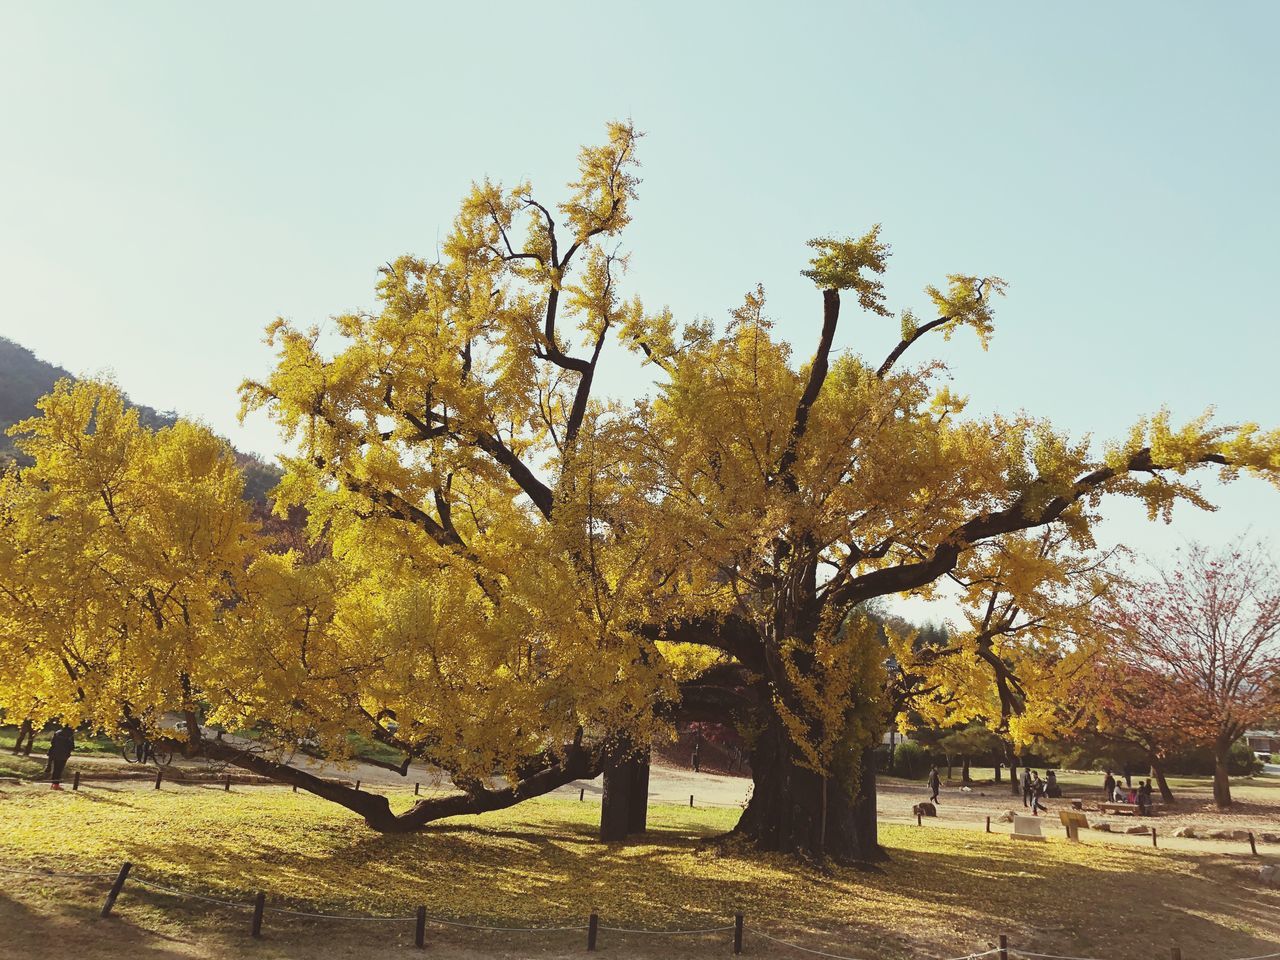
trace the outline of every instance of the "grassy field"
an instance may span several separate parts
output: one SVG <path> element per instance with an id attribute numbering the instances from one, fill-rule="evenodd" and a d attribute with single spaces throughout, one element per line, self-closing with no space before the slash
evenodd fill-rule
<path id="1" fill-rule="evenodd" d="M 1026 950 L 1108 958 L 1134 952 L 1162 954 L 1175 939 L 1187 958 L 1232 958 L 1272 953 L 1280 937 L 1280 893 L 1259 886 L 1255 861 L 1240 857 L 1066 843 L 1016 844 L 1004 835 L 889 825 L 881 830 L 892 859 L 880 870 L 825 869 L 779 856 L 753 856 L 712 839 L 732 827 L 737 811 L 664 806 L 652 809 L 649 834 L 633 846 L 601 845 L 593 839 L 599 808 L 573 801 L 539 800 L 503 812 L 440 824 L 427 832 L 406 836 L 377 836 L 344 811 L 313 797 L 266 787 L 232 792 L 197 787 L 171 791 L 97 787 L 73 795 L 14 789 L 0 801 L 6 828 L 0 836 L 0 866 L 110 872 L 128 858 L 141 878 L 198 893 L 245 902 L 260 888 L 277 904 L 335 912 L 409 915 L 418 903 L 439 917 L 509 926 L 580 925 L 594 908 L 604 924 L 664 929 L 718 926 L 743 909 L 749 926 L 815 948 L 858 957 L 947 957 L 987 948 L 1001 931 Z M 88 925 L 102 888 L 9 876 L 0 914 L 50 920 L 52 910 Z M 243 936 L 213 909 L 132 888 L 121 902 L 122 922 L 162 931 L 202 929 L 209 938 Z M 297 956 L 331 956 L 342 936 L 294 928 L 288 936 L 313 950 Z M 726 952 L 717 942 L 690 945 L 689 956 Z M 635 946 L 625 956 L 666 956 Z M 545 948 L 567 951 L 576 935 Z M 545 949 L 524 941 L 517 956 Z"/>
<path id="2" fill-rule="evenodd" d="M 76 737 L 76 753 L 82 754 L 121 756 L 121 743 L 103 735 L 86 736 L 81 733 Z M 17 726 L 0 726 L 0 750 L 11 752 L 16 740 Z M 50 729 L 36 734 L 32 754 L 38 753 L 42 755 L 47 751 L 54 730 Z"/>

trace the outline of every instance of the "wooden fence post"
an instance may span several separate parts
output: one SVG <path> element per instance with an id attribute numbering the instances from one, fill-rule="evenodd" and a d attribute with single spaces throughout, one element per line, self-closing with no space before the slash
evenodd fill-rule
<path id="1" fill-rule="evenodd" d="M 72 791 L 78 791 L 80 783 L 80 779 L 81 775 L 79 771 L 75 771 L 73 777 L 73 782 Z"/>
<path id="2" fill-rule="evenodd" d="M 416 917 L 415 946 L 420 949 L 425 949 L 426 908 L 423 904 L 417 907 Z"/>
<path id="3" fill-rule="evenodd" d="M 588 951 L 595 951 L 598 932 L 598 915 L 594 910 L 589 917 L 587 945 Z"/>
<path id="4" fill-rule="evenodd" d="M 1176 946 L 1171 946 L 1170 950 L 1171 960 L 1181 960 L 1181 952 L 1180 947 Z"/>
<path id="5" fill-rule="evenodd" d="M 419 795 L 420 786 L 420 782 L 415 782 L 414 795 L 417 796 Z"/>
<path id="6" fill-rule="evenodd" d="M 922 814 L 917 811 L 917 826 L 922 826 Z"/>
<path id="7" fill-rule="evenodd" d="M 999 960 L 1008 960 L 1008 940 L 1006 934 L 999 934 Z"/>
<path id="8" fill-rule="evenodd" d="M 118 874 L 110 888 L 101 912 L 101 917 L 105 918 L 109 916 L 116 901 L 122 890 L 132 866 L 131 862 L 126 861 L 122 865 Z"/>
<path id="9" fill-rule="evenodd" d="M 163 773 L 162 769 L 158 769 L 156 773 L 156 777 L 154 787 L 155 790 L 159 790 L 161 787 L 162 772 Z"/>
<path id="10" fill-rule="evenodd" d="M 584 800 L 585 792 L 585 788 L 580 788 L 580 794 L 579 798 L 580 802 Z"/>
<path id="11" fill-rule="evenodd" d="M 263 916 L 265 908 L 265 892 L 259 891 L 255 897 L 253 913 L 251 924 L 251 936 L 255 938 L 260 938 Z"/>
<path id="12" fill-rule="evenodd" d="M 1151 834 L 1152 844 L 1153 848 L 1158 848 L 1157 835 L 1157 830 L 1154 825 L 1151 829 Z"/>
<path id="13" fill-rule="evenodd" d="M 985 832 L 990 834 L 991 830 L 991 817 L 987 815 L 986 820 L 986 827 Z"/>
<path id="14" fill-rule="evenodd" d="M 735 913 L 733 952 L 736 955 L 741 954 L 742 950 L 743 937 L 744 917 L 743 912 L 739 911 Z"/>
<path id="15" fill-rule="evenodd" d="M 689 804 L 690 808 L 694 808 L 694 795 L 691 794 L 689 800 Z"/>
<path id="16" fill-rule="evenodd" d="M 229 792 L 231 784 L 231 777 L 228 773 L 225 778 L 224 785 L 224 792 Z"/>
<path id="17" fill-rule="evenodd" d="M 361 785 L 361 780 L 358 779 L 355 784 L 355 790 L 359 792 Z"/>

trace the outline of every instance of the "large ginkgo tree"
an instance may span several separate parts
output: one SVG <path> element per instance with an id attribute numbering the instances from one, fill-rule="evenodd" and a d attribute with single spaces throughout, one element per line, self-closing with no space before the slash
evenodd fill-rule
<path id="1" fill-rule="evenodd" d="M 992 335 L 999 277 L 954 275 L 926 291 L 927 315 L 889 312 L 881 282 L 889 254 L 877 227 L 857 239 L 818 238 L 805 277 L 816 286 L 813 339 L 797 358 L 771 326 L 762 289 L 753 289 L 724 325 L 685 323 L 625 295 L 622 238 L 637 199 L 637 133 L 629 124 L 611 124 L 604 144 L 584 149 L 563 201 L 553 205 L 527 185 L 474 184 L 434 260 L 404 255 L 381 269 L 376 310 L 337 317 L 331 335 L 278 322 L 268 331 L 279 357 L 273 371 L 241 389 L 246 410 L 267 410 L 290 445 L 276 507 L 304 511 L 318 550 L 239 553 L 239 540 L 221 546 L 226 598 L 209 614 L 218 654 L 190 663 L 167 662 L 177 678 L 147 709 L 187 712 L 186 751 L 234 762 L 341 802 L 381 831 L 414 830 L 440 817 L 507 806 L 579 778 L 606 774 L 602 836 L 614 839 L 642 826 L 646 747 L 680 717 L 735 724 L 750 742 L 754 788 L 736 832 L 761 847 L 858 860 L 876 855 L 872 747 L 905 704 L 960 720 L 982 719 L 1015 737 L 1036 733 L 1035 695 L 1088 665 L 1076 638 L 1108 581 L 1090 533 L 1105 495 L 1136 497 L 1158 518 L 1180 500 L 1203 504 L 1188 474 L 1201 467 L 1280 478 L 1280 434 L 1198 420 L 1177 428 L 1159 413 L 1103 451 L 1030 417 L 973 417 L 925 350 L 936 337 Z M 387 799 L 308 774 L 261 744 L 319 741 L 336 754 L 353 727 L 445 771 L 459 790 L 394 812 Z M 886 633 L 869 611 L 879 597 L 931 593 L 952 582 L 971 613 L 942 648 Z M 842 313 L 900 327 L 900 340 L 884 358 L 832 352 Z M 652 383 L 642 400 L 625 402 L 600 381 L 604 351 L 625 350 Z M 258 747 L 208 734 L 209 725 L 256 730 Z M 118 706 L 81 715 L 118 723 Z"/>

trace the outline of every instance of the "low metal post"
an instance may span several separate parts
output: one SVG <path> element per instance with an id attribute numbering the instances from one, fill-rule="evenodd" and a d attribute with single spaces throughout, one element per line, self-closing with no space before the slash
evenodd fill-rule
<path id="1" fill-rule="evenodd" d="M 251 924 L 251 936 L 255 938 L 260 938 L 264 911 L 265 909 L 265 892 L 259 891 L 255 897 L 253 913 Z"/>
<path id="2" fill-rule="evenodd" d="M 415 782 L 414 793 L 415 797 L 419 795 L 420 786 L 420 782 Z"/>
<path id="3" fill-rule="evenodd" d="M 1153 826 L 1151 829 L 1151 834 L 1152 844 L 1153 848 L 1158 848 L 1157 836 L 1157 832 L 1156 827 Z"/>
<path id="4" fill-rule="evenodd" d="M 689 800 L 689 804 L 690 808 L 694 808 L 694 795 L 691 794 Z"/>
<path id="5" fill-rule="evenodd" d="M 999 960 L 1009 960 L 1008 955 L 1008 939 L 1006 934 L 999 934 Z"/>
<path id="6" fill-rule="evenodd" d="M 425 949 L 426 908 L 423 904 L 417 907 L 416 919 L 415 946 L 420 949 Z"/>
<path id="7" fill-rule="evenodd" d="M 73 782 L 72 791 L 78 791 L 80 783 L 80 778 L 81 776 L 79 771 L 75 771 L 73 777 Z"/>
<path id="8" fill-rule="evenodd" d="M 118 874 L 110 888 L 101 912 L 101 917 L 105 918 L 109 916 L 129 874 L 132 866 L 131 862 L 126 861 L 122 865 Z"/>
<path id="9" fill-rule="evenodd" d="M 584 801 L 585 793 L 585 788 L 580 788 L 580 794 L 579 798 L 580 802 Z"/>
<path id="10" fill-rule="evenodd" d="M 229 792 L 231 784 L 231 777 L 228 773 L 225 778 L 224 785 L 224 792 Z"/>
<path id="11" fill-rule="evenodd" d="M 161 788 L 162 770 L 158 769 L 156 775 L 154 787 L 155 790 L 159 790 Z"/>
<path id="12" fill-rule="evenodd" d="M 737 955 L 742 953 L 744 918 L 743 912 L 739 911 L 735 913 L 733 948 L 733 953 Z"/>
<path id="13" fill-rule="evenodd" d="M 986 827 L 985 832 L 990 834 L 991 830 L 991 817 L 987 815 L 986 820 Z"/>
<path id="14" fill-rule="evenodd" d="M 595 951 L 598 933 L 598 914 L 593 911 L 589 917 L 587 947 L 587 951 Z"/>

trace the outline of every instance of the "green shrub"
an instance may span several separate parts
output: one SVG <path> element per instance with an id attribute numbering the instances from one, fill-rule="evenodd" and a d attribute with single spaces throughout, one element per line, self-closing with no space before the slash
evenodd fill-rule
<path id="1" fill-rule="evenodd" d="M 1233 744 L 1229 752 L 1227 765 L 1229 774 L 1233 776 L 1251 776 L 1262 772 L 1262 762 L 1255 757 L 1253 752 L 1246 741 L 1240 740 Z"/>
<path id="2" fill-rule="evenodd" d="M 893 754 L 892 773 L 897 776 L 913 779 L 923 778 L 928 772 L 932 764 L 932 759 L 928 751 L 918 744 L 908 740 L 898 744 Z"/>

